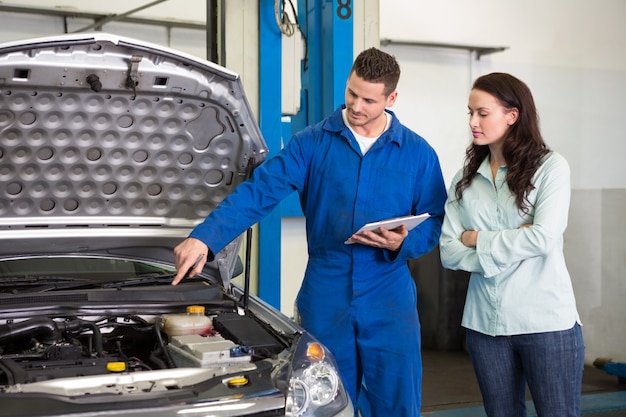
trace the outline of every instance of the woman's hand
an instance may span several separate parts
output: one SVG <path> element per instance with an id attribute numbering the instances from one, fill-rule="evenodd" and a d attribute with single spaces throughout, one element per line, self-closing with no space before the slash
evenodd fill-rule
<path id="1" fill-rule="evenodd" d="M 475 247 L 477 243 L 477 241 L 478 231 L 472 230 L 467 230 L 461 233 L 460 239 L 463 244 L 468 247 Z"/>
<path id="2" fill-rule="evenodd" d="M 477 241 L 478 231 L 472 230 L 467 230 L 461 233 L 460 239 L 463 244 L 468 247 L 475 247 L 477 243 Z M 524 224 L 519 227 L 520 229 L 530 227 L 533 225 L 531 224 Z"/>

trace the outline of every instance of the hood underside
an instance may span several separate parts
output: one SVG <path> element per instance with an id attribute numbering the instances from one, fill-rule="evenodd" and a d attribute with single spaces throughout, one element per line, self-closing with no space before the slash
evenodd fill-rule
<path id="1" fill-rule="evenodd" d="M 99 33 L 53 37 L 0 45 L 0 234 L 39 225 L 48 227 L 125 225 L 192 226 L 201 220 L 250 173 L 250 169 L 262 162 L 267 154 L 266 146 L 244 93 L 239 76 L 215 64 L 162 47 L 106 34 Z"/>

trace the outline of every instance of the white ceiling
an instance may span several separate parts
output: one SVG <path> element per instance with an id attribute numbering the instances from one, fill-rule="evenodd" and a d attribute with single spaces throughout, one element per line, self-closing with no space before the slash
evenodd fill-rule
<path id="1" fill-rule="evenodd" d="M 206 23 L 206 0 L 166 0 L 159 3 L 157 0 L 46 0 L 14 0 L 12 1 L 1 1 L 0 5 L 9 6 L 50 9 L 72 10 L 107 15 L 111 14 L 122 15 L 128 12 L 154 3 L 158 4 L 138 11 L 129 16 L 150 19 L 185 21 L 202 24 Z"/>

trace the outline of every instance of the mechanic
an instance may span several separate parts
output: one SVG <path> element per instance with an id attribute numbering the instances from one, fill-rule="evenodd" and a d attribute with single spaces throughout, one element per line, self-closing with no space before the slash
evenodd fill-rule
<path id="1" fill-rule="evenodd" d="M 360 53 L 352 65 L 345 89 L 345 103 L 326 119 L 295 134 L 279 153 L 259 166 L 248 181 L 241 184 L 174 250 L 177 274 L 172 283 L 176 285 L 188 271 L 190 276 L 200 273 L 205 262 L 248 228 L 270 213 L 281 201 L 294 191 L 298 192 L 306 223 L 308 261 L 304 278 L 296 300 L 296 311 L 302 325 L 331 350 L 356 409 L 362 380 L 367 388 L 372 416 L 383 417 L 419 416 L 421 404 L 421 383 L 422 375 L 420 327 L 417 309 L 416 289 L 406 261 L 431 251 L 438 244 L 447 194 L 437 154 L 426 140 L 402 124 L 389 108 L 396 102 L 400 67 L 394 57 L 374 47 Z M 358 228 L 369 222 L 406 215 L 428 213 L 432 216 L 409 232 L 404 225 L 392 230 L 384 229 L 354 234 Z"/>

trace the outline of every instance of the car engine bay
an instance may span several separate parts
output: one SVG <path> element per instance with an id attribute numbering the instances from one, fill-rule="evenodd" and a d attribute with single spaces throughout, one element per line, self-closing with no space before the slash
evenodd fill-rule
<path id="1" fill-rule="evenodd" d="M 202 314 L 203 328 L 181 328 L 168 332 L 167 322 L 175 317 L 184 320 L 190 313 L 173 313 L 145 316 L 130 314 L 116 314 L 112 313 L 89 317 L 41 316 L 21 320 L 17 319 L 5 320 L 0 326 L 0 392 L 23 390 L 23 386 L 53 379 L 140 372 L 189 367 L 211 369 L 217 374 L 231 372 L 236 369 L 251 369 L 250 364 L 261 359 L 266 359 L 279 352 L 285 347 L 256 320 L 251 317 L 230 311 L 223 311 L 216 314 Z"/>

